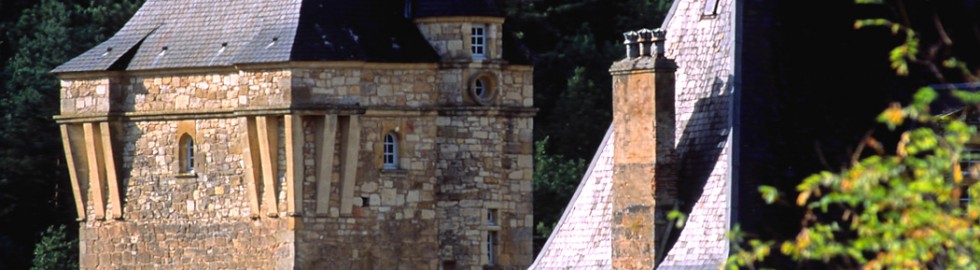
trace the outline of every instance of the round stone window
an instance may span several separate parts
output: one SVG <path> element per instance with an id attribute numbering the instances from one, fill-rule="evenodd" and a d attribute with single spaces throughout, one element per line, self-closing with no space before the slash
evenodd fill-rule
<path id="1" fill-rule="evenodd" d="M 491 105 L 496 97 L 496 83 L 491 74 L 487 73 L 482 73 L 472 77 L 469 84 L 469 96 L 477 105 Z"/>

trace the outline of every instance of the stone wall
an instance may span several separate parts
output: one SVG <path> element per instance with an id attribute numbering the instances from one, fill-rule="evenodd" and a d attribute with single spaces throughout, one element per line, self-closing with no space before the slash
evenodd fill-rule
<path id="1" fill-rule="evenodd" d="M 489 231 L 498 232 L 497 269 L 523 269 L 531 262 L 531 176 L 532 89 L 530 67 L 479 66 L 475 69 L 441 69 L 435 64 L 294 63 L 289 65 L 238 70 L 220 69 L 199 73 L 191 71 L 147 71 L 112 75 L 98 74 L 62 78 L 62 114 L 58 117 L 73 166 L 73 185 L 77 185 L 85 209 L 81 228 L 83 269 L 130 268 L 207 269 L 212 268 L 309 269 L 445 269 L 451 261 L 456 269 L 483 269 L 487 261 L 486 238 Z M 489 107 L 465 103 L 466 81 L 476 69 L 493 72 L 499 94 Z M 275 168 L 270 182 L 250 182 L 252 167 L 263 162 L 252 155 L 263 148 L 251 144 L 262 130 L 269 130 L 269 150 L 259 155 L 273 157 L 269 166 Z M 398 136 L 399 166 L 397 170 L 382 170 L 383 137 L 390 131 Z M 188 133 L 195 141 L 195 173 L 181 173 L 179 137 Z M 353 185 L 345 183 L 345 147 L 355 147 Z M 332 151 L 331 173 L 324 179 L 318 176 L 323 148 Z M 347 145 L 345 131 L 353 120 L 356 114 L 358 143 Z M 485 224 L 488 209 L 497 209 L 501 224 L 490 228 Z M 331 148 L 318 144 L 326 131 L 335 139 Z M 289 119 L 299 118 L 299 135 L 291 135 Z M 335 129 L 325 128 L 327 118 L 340 119 Z M 256 129 L 256 120 L 270 118 L 270 125 Z M 327 196 L 325 212 L 316 211 L 323 195 Z M 294 192 L 298 192 L 298 211 L 291 210 Z M 295 147 L 300 152 L 296 161 L 287 156 Z M 303 170 L 295 177 L 289 174 L 289 167 Z M 344 211 L 345 200 L 351 204 L 349 213 Z M 317 185 L 330 183 L 323 193 Z M 292 191 L 293 180 L 300 188 Z"/>
<path id="2" fill-rule="evenodd" d="M 440 160 L 437 166 L 440 186 L 438 191 L 442 199 L 438 204 L 439 229 L 444 233 L 440 252 L 444 265 L 475 266 L 461 269 L 479 269 L 480 265 L 487 264 L 486 249 L 487 234 L 494 230 L 486 223 L 489 209 L 495 209 L 500 223 L 498 234 L 500 243 L 496 256 L 497 264 L 502 265 L 501 269 L 525 269 L 532 259 L 531 238 L 533 223 L 532 209 L 530 204 L 532 187 L 530 180 L 533 173 L 531 150 L 531 118 L 520 118 L 494 117 L 478 112 L 465 115 L 439 117 Z M 518 144 L 520 147 L 508 147 L 510 143 Z"/>
<path id="3" fill-rule="evenodd" d="M 462 60 L 471 58 L 471 33 L 473 24 L 486 26 L 486 59 L 500 59 L 502 56 L 502 25 L 505 19 L 496 17 L 430 17 L 428 18 L 420 18 L 415 20 L 416 24 L 423 35 L 425 35 L 430 44 L 441 57 L 446 61 Z"/>

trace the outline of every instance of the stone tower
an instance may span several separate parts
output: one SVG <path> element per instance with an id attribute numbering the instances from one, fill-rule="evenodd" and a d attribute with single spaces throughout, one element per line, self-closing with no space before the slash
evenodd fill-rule
<path id="1" fill-rule="evenodd" d="M 504 42 L 503 17 L 491 2 L 478 0 L 352 1 L 318 0 L 261 1 L 149 0 L 114 37 L 53 70 L 62 79 L 60 125 L 79 217 L 82 268 L 265 269 L 524 269 L 531 263 L 532 206 L 532 67 Z"/>

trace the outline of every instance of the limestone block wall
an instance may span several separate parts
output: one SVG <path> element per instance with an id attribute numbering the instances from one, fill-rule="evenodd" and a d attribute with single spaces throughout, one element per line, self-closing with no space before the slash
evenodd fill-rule
<path id="1" fill-rule="evenodd" d="M 147 268 L 186 269 L 483 269 L 488 263 L 487 237 L 490 232 L 498 234 L 493 269 L 522 269 L 531 263 L 531 182 L 532 172 L 531 111 L 513 108 L 532 106 L 530 67 L 481 66 L 493 74 L 498 93 L 493 103 L 482 106 L 465 102 L 467 80 L 477 69 L 441 68 L 436 64 L 362 64 L 346 67 L 325 64 L 295 63 L 247 70 L 217 69 L 200 73 L 149 71 L 88 78 L 83 76 L 63 78 L 61 126 L 79 210 L 82 269 Z M 399 168 L 383 169 L 384 134 L 398 135 Z M 181 172 L 180 138 L 184 133 L 194 139 L 194 173 Z M 485 222 L 492 208 L 500 224 L 490 226 Z"/>
<path id="2" fill-rule="evenodd" d="M 484 25 L 486 37 L 486 59 L 500 59 L 502 56 L 502 26 L 505 18 L 491 17 L 431 17 L 427 18 L 420 18 L 415 20 L 416 24 L 420 31 L 426 38 L 439 55 L 442 56 L 444 61 L 449 61 L 461 59 L 471 59 L 471 33 L 473 25 Z"/>
<path id="3" fill-rule="evenodd" d="M 416 115 L 366 115 L 361 118 L 360 144 L 358 148 L 358 171 L 351 198 L 345 198 L 341 191 L 345 184 L 339 178 L 331 178 L 330 213 L 303 215 L 303 228 L 297 230 L 297 266 L 306 269 L 436 269 L 438 261 L 437 251 L 438 243 L 435 208 L 436 201 L 435 188 L 437 184 L 434 169 L 437 157 L 436 148 L 434 116 Z M 398 135 L 399 169 L 383 169 L 382 152 L 383 136 L 391 131 Z M 345 199 L 353 199 L 352 211 L 348 214 L 339 211 Z M 308 209 L 316 208 L 313 196 L 307 196 L 304 203 Z M 315 190 L 314 181 L 308 177 L 305 183 L 307 190 Z M 306 164 L 311 164 L 313 160 L 308 159 Z"/>
<path id="4" fill-rule="evenodd" d="M 533 164 L 531 154 L 530 119 L 501 117 L 476 113 L 472 115 L 440 116 L 437 120 L 440 144 L 439 149 L 440 160 L 437 165 L 440 185 L 438 190 L 441 200 L 437 203 L 440 235 L 440 253 L 443 269 L 481 269 L 488 264 L 487 238 L 489 233 L 496 232 L 499 243 L 495 248 L 494 257 L 496 269 L 525 269 L 532 260 L 531 239 L 533 222 L 531 200 Z M 488 223 L 488 216 L 491 210 L 496 212 L 497 227 Z M 508 142 L 514 142 L 526 147 L 507 148 Z"/>
<path id="5" fill-rule="evenodd" d="M 114 80 L 107 77 L 89 79 L 67 80 L 62 80 L 60 94 L 61 96 L 60 107 L 63 114 L 75 114 L 104 113 L 109 111 L 111 102 L 110 95 L 110 81 Z"/>
<path id="6" fill-rule="evenodd" d="M 529 67 L 519 66 L 509 66 L 502 71 L 500 85 L 502 90 L 500 94 L 501 105 L 508 106 L 529 107 L 533 107 L 533 73 Z"/>
<path id="7" fill-rule="evenodd" d="M 436 85 L 436 66 L 432 64 L 415 64 L 393 65 L 386 66 L 370 64 L 352 64 L 346 67 L 329 67 L 298 68 L 292 70 L 292 82 L 291 89 L 295 96 L 294 101 L 298 105 L 321 104 L 402 107 L 411 107 L 434 106 L 439 94 L 435 91 Z"/>
<path id="8" fill-rule="evenodd" d="M 252 267 L 270 269 L 289 258 L 293 252 L 292 235 L 286 231 L 282 219 L 251 219 L 249 209 L 245 201 L 245 186 L 241 177 L 241 152 L 236 142 L 242 128 L 239 119 L 203 119 L 179 121 L 147 121 L 124 123 L 121 134 L 121 185 L 125 189 L 123 219 L 87 219 L 80 228 L 82 269 L 147 268 L 192 269 L 224 269 Z M 198 148 L 199 165 L 193 175 L 182 175 L 176 170 L 178 129 L 188 121 L 196 127 L 195 141 Z M 88 207 L 89 216 L 94 216 L 95 207 Z M 91 195 L 86 205 L 93 206 Z"/>
<path id="9" fill-rule="evenodd" d="M 133 76 L 121 80 L 113 86 L 122 98 L 119 111 L 139 112 L 184 111 L 210 111 L 254 107 L 279 107 L 288 105 L 291 99 L 289 88 L 290 71 L 278 69 L 270 70 L 234 71 L 221 71 L 204 74 L 177 75 L 149 74 Z M 73 92 L 76 87 L 85 90 L 73 84 L 66 89 Z M 63 110 L 63 114 L 69 113 Z"/>

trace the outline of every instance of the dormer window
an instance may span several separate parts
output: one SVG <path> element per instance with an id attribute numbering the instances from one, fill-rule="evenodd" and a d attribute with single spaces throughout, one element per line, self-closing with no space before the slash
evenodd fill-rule
<path id="1" fill-rule="evenodd" d="M 195 171 L 194 163 L 195 161 L 194 141 L 189 134 L 183 134 L 180 139 L 179 144 L 180 148 L 179 155 L 179 161 L 180 169 L 179 173 L 184 174 L 193 174 Z"/>
<path id="2" fill-rule="evenodd" d="M 471 36 L 471 51 L 473 59 L 481 60 L 486 58 L 486 26 L 482 25 L 477 25 L 472 27 Z"/>
<path id="3" fill-rule="evenodd" d="M 383 150 L 383 169 L 388 170 L 394 170 L 398 168 L 397 159 L 398 159 L 397 152 L 397 135 L 392 132 L 386 134 L 384 139 Z"/>

